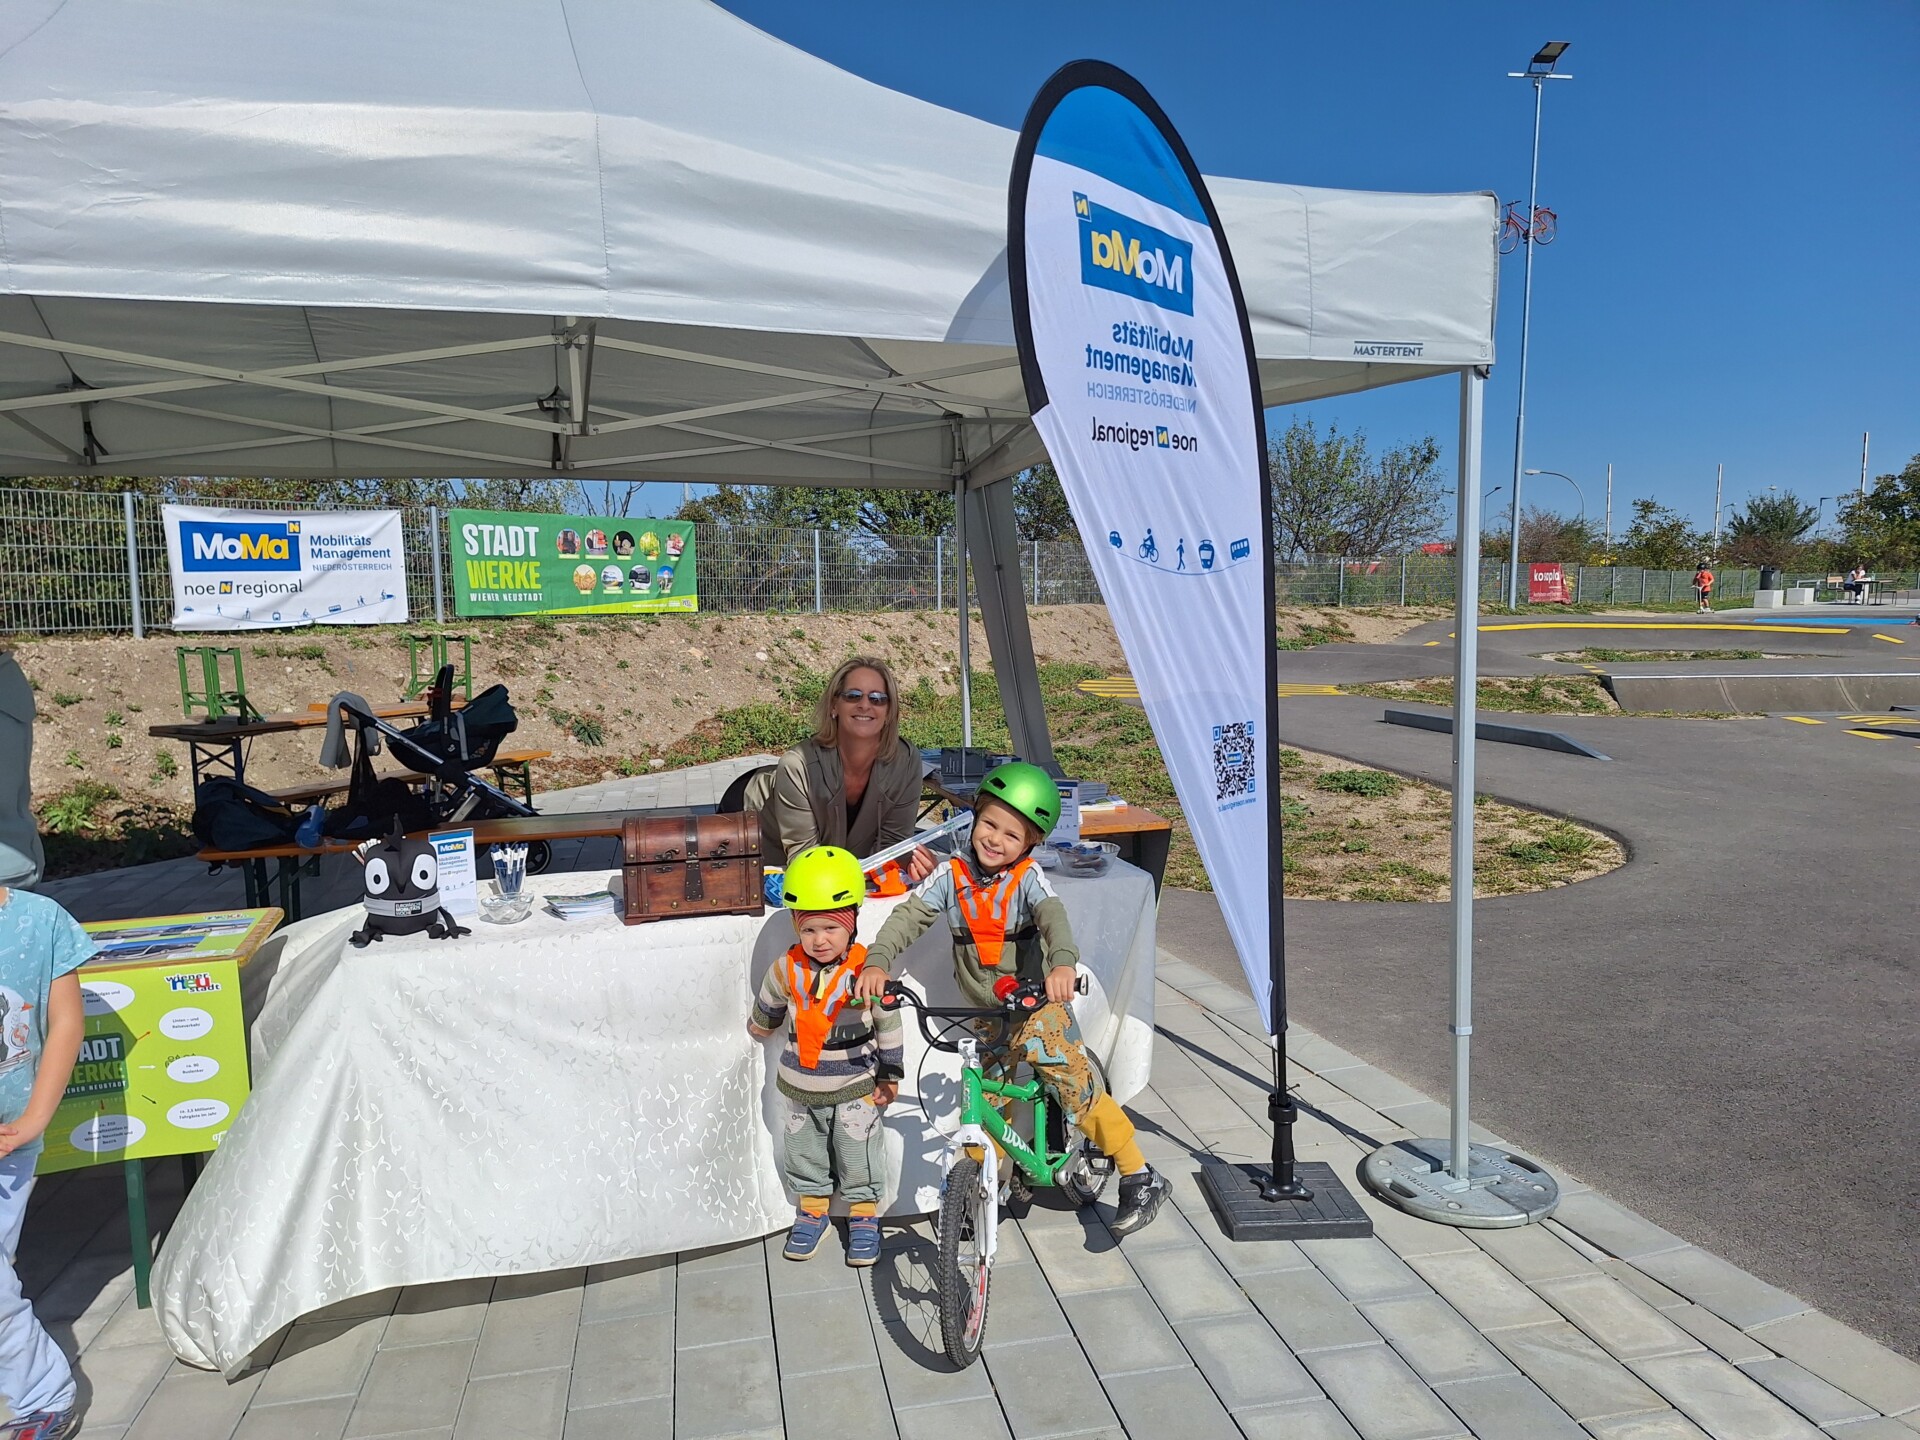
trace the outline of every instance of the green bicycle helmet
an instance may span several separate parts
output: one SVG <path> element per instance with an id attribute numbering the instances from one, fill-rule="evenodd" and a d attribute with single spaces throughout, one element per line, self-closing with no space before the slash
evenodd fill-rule
<path id="1" fill-rule="evenodd" d="M 817 845 L 801 850 L 789 863 L 783 875 L 782 902 L 786 908 L 805 912 L 839 910 L 859 906 L 866 897 L 866 881 L 858 859 L 849 850 L 833 846 Z"/>
<path id="2" fill-rule="evenodd" d="M 1060 795 L 1055 781 L 1036 765 L 1015 761 L 995 767 L 983 777 L 978 795 L 999 801 L 1036 827 L 1043 836 L 1053 831 L 1059 821 L 1061 809 Z"/>

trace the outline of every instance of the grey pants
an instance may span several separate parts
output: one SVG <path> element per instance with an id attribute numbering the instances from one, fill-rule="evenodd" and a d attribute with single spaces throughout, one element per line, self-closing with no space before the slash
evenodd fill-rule
<path id="1" fill-rule="evenodd" d="M 803 1196 L 831 1196 L 837 1188 L 848 1202 L 878 1202 L 887 1170 L 880 1113 L 869 1096 L 834 1106 L 810 1106 L 788 1099 L 784 1150 L 785 1178 L 796 1194 Z"/>

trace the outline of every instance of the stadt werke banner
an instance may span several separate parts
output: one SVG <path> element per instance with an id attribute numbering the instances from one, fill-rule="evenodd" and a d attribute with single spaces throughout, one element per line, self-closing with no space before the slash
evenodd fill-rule
<path id="1" fill-rule="evenodd" d="M 456 509 L 450 512 L 452 575 L 457 614 L 468 615 L 637 613 L 698 610 L 694 526 L 689 522 L 640 518 L 575 516 Z"/>
<path id="2" fill-rule="evenodd" d="M 173 593 L 172 627 L 177 630 L 242 630 L 320 624 L 404 623 L 408 618 L 402 515 L 397 509 L 318 512 L 265 511 L 166 505 L 162 509 Z"/>
<path id="3" fill-rule="evenodd" d="M 1281 922 L 1276 742 L 1277 691 L 1262 417 L 1244 309 L 1227 248 L 1201 177 L 1166 118 L 1135 80 L 1110 66 L 1082 61 L 1052 77 L 1029 111 L 1016 154 L 1009 204 L 1009 265 L 1017 339 L 1032 416 L 1061 480 L 1188 822 L 1255 996 L 1271 1024 Z"/>

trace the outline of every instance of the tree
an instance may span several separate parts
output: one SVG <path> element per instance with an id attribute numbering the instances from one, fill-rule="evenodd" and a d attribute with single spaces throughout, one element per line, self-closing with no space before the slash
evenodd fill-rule
<path id="1" fill-rule="evenodd" d="M 1078 539 L 1079 532 L 1057 473 L 1050 463 L 1042 462 L 1014 478 L 1014 500 L 1018 529 L 1022 538 L 1032 541 L 1070 541 Z"/>
<path id="2" fill-rule="evenodd" d="M 1520 532 L 1520 559 L 1523 564 L 1534 562 L 1561 562 L 1572 565 L 1587 563 L 1602 547 L 1602 536 L 1590 521 L 1562 516 L 1537 507 L 1528 507 L 1522 514 Z M 1482 554 L 1504 559 L 1510 551 L 1510 535 L 1503 532 L 1485 534 L 1482 538 Z"/>
<path id="3" fill-rule="evenodd" d="M 1617 552 L 1618 563 L 1654 569 L 1677 569 L 1692 565 L 1710 543 L 1683 516 L 1648 497 L 1633 501 L 1634 517 Z"/>
<path id="4" fill-rule="evenodd" d="M 1314 420 L 1295 420 L 1280 437 L 1270 441 L 1267 464 L 1278 547 L 1284 555 L 1367 557 L 1400 552 L 1433 535 L 1445 521 L 1448 486 L 1438 471 L 1439 444 L 1431 435 L 1373 456 L 1363 430 L 1344 436 L 1335 424 L 1322 437 Z"/>
<path id="5" fill-rule="evenodd" d="M 1898 475 L 1889 474 L 1878 476 L 1871 491 L 1846 501 L 1840 512 L 1841 544 L 1860 564 L 1905 568 L 1920 564 L 1920 455 L 1913 456 Z"/>
<path id="6" fill-rule="evenodd" d="M 1818 506 L 1804 503 L 1792 492 L 1753 498 L 1732 516 L 1722 557 L 1729 563 L 1745 566 L 1784 565 L 1797 561 L 1805 547 L 1805 538 L 1818 520 Z"/>

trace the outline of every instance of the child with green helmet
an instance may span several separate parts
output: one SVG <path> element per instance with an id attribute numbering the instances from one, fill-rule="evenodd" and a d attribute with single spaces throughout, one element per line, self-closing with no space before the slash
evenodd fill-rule
<path id="1" fill-rule="evenodd" d="M 796 1218 L 783 1254 L 791 1260 L 811 1259 L 829 1225 L 828 1210 L 836 1186 L 849 1203 L 847 1265 L 872 1266 L 881 1252 L 877 1208 L 888 1175 L 881 1116 L 896 1096 L 903 1073 L 902 1022 L 899 1013 L 868 1006 L 854 994 L 868 951 L 853 941 L 859 905 L 866 895 L 865 877 L 857 857 L 839 846 L 812 846 L 795 855 L 784 871 L 782 902 L 792 913 L 798 942 L 770 966 L 759 987 L 748 1022 L 749 1034 L 763 1040 L 784 1027 L 786 1034 L 776 1073 L 776 1086 L 788 1102 L 783 1151 L 783 1177 L 799 1199 Z"/>
<path id="2" fill-rule="evenodd" d="M 967 849 L 931 874 L 889 915 L 867 955 L 856 993 L 866 997 L 879 994 L 895 961 L 925 931 L 944 920 L 952 934 L 956 981 L 971 1005 L 994 1007 L 993 981 L 1002 976 L 1045 980 L 1048 1003 L 1008 1030 L 1003 1047 L 987 1059 L 990 1068 L 1010 1069 L 1023 1058 L 1053 1093 L 1070 1121 L 1115 1162 L 1121 1176 L 1119 1207 L 1110 1229 L 1123 1236 L 1151 1222 L 1169 1192 L 1168 1182 L 1148 1165 L 1134 1137 L 1134 1126 L 1089 1062 L 1071 1006 L 1079 958 L 1065 907 L 1030 853 L 1059 822 L 1060 798 L 1056 782 L 1037 766 L 1015 761 L 993 769 L 983 779 L 974 803 L 974 821 Z"/>

